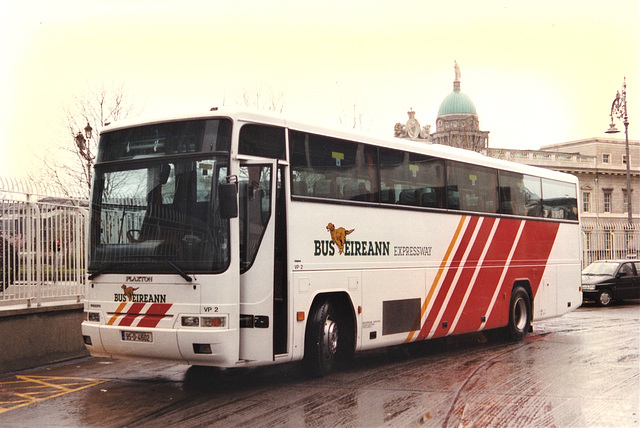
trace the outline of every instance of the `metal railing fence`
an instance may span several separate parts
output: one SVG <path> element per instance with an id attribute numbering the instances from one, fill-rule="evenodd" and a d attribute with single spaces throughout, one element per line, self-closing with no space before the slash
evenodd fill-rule
<path id="1" fill-rule="evenodd" d="M 583 268 L 587 266 L 591 263 L 600 260 L 636 258 L 640 256 L 640 223 L 629 224 L 625 222 L 582 222 L 582 236 Z"/>
<path id="2" fill-rule="evenodd" d="M 84 297 L 84 283 L 86 264 L 86 255 L 85 246 L 88 212 L 88 200 L 57 196 L 52 190 L 26 181 L 0 178 L 0 308 L 17 305 L 22 307 L 41 306 L 44 302 L 71 301 L 81 302 Z"/>

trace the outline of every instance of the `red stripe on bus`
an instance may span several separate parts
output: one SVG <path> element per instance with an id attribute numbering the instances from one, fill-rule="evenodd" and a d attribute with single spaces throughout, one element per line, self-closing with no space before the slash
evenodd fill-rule
<path id="1" fill-rule="evenodd" d="M 146 311 L 145 315 L 139 322 L 137 327 L 155 328 L 158 324 L 164 317 L 167 311 L 171 308 L 172 304 L 152 304 L 150 308 Z"/>
<path id="2" fill-rule="evenodd" d="M 438 283 L 445 270 L 447 264 L 451 253 L 455 247 L 466 220 L 467 216 L 461 216 L 459 223 L 446 251 L 437 273 L 422 305 L 420 314 L 420 318 L 417 322 L 416 326 L 420 326 L 421 321 L 425 314 L 434 295 L 435 290 Z M 411 331 L 405 341 L 406 343 L 411 341 L 416 331 Z"/>
<path id="3" fill-rule="evenodd" d="M 446 303 L 446 307 L 440 309 L 439 316 L 434 317 L 431 324 L 425 332 L 425 337 L 427 338 L 443 336 L 447 334 L 455 319 L 457 311 L 462 304 L 465 292 L 478 264 L 479 259 L 487 244 L 486 240 L 488 239 L 495 220 L 485 218 L 478 226 L 480 228 L 476 232 L 473 239 L 465 251 L 466 259 L 460 261 L 465 265 L 458 269 L 457 274 L 453 279 L 452 287 L 449 298 L 443 296 L 443 303 Z M 457 292 L 460 288 L 461 292 Z"/>
<path id="4" fill-rule="evenodd" d="M 455 327 L 455 333 L 464 333 L 478 330 L 479 328 L 505 326 L 508 322 L 508 308 L 512 285 L 517 279 L 525 279 L 530 282 L 534 299 L 543 274 L 559 227 L 558 223 L 534 221 L 525 221 L 522 232 L 514 249 L 514 242 L 521 224 L 522 220 L 501 220 L 492 240 L 475 282 L 478 288 L 472 291 L 464 309 Z M 449 330 L 463 301 L 466 290 L 477 266 L 479 256 L 485 247 L 487 238 L 493 222 L 485 219 L 473 241 L 470 241 L 476 227 L 468 227 L 439 291 L 434 305 L 421 329 L 418 339 L 443 336 L 450 333 Z M 491 298 L 500 285 L 499 297 L 484 321 L 489 321 L 483 326 L 482 318 L 489 309 Z M 504 269 L 507 269 L 504 280 L 498 284 Z M 507 260 L 513 248 L 512 260 Z M 463 260 L 466 251 L 468 256 Z"/>
<path id="5" fill-rule="evenodd" d="M 531 221 L 526 221 L 519 241 L 517 245 L 510 265 L 500 291 L 501 295 L 487 318 L 484 328 L 489 328 L 502 326 L 508 324 L 508 309 L 512 286 L 518 280 L 528 280 L 531 287 L 533 302 L 542 278 L 559 229 L 559 223 L 555 222 Z"/>
<path id="6" fill-rule="evenodd" d="M 169 310 L 172 306 L 174 304 L 160 303 L 155 303 L 150 306 L 150 308 L 144 313 L 147 315 L 165 315 Z"/>
<path id="7" fill-rule="evenodd" d="M 463 311 L 463 315 L 457 325 L 455 333 L 476 331 L 481 327 L 482 319 L 489 307 L 493 295 L 499 285 L 499 281 L 508 258 L 510 252 L 518 233 L 521 221 L 509 219 L 501 219 L 499 226 L 496 231 L 491 242 L 475 284 Z"/>
<path id="8" fill-rule="evenodd" d="M 435 321 L 445 301 L 446 296 L 451 286 L 456 273 L 461 267 L 463 256 L 468 246 L 473 244 L 471 239 L 478 223 L 479 217 L 471 217 L 455 254 L 451 260 L 449 267 L 446 272 L 445 277 L 436 297 L 430 312 L 417 337 L 418 340 L 426 338 Z"/>
<path id="9" fill-rule="evenodd" d="M 118 325 L 121 326 L 130 326 L 138 316 L 140 316 L 142 310 L 146 303 L 133 303 L 126 312 L 127 314 L 121 320 Z"/>
<path id="10" fill-rule="evenodd" d="M 463 300 L 468 288 L 474 285 L 472 279 L 477 269 L 483 270 L 483 266 L 478 266 L 480 262 L 480 257 L 486 246 L 491 244 L 486 242 L 489 238 L 492 227 L 497 219 L 493 218 L 485 218 L 476 237 L 463 268 L 462 272 L 454 285 L 455 288 L 451 296 L 447 306 L 442 317 L 442 321 L 447 321 L 447 327 L 439 327 L 437 335 L 446 335 L 449 331 L 460 307 L 463 303 Z M 458 322 L 458 330 L 466 317 L 465 313 Z M 480 278 L 480 273 L 476 279 L 476 283 Z"/>

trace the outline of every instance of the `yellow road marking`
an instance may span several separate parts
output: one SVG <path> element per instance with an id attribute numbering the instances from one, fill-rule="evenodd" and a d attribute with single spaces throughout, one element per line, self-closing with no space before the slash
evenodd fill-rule
<path id="1" fill-rule="evenodd" d="M 41 401 L 57 397 L 97 385 L 106 381 L 104 380 L 86 378 L 66 377 L 44 376 L 31 376 L 17 375 L 9 380 L 0 380 L 0 413 L 11 410 Z"/>

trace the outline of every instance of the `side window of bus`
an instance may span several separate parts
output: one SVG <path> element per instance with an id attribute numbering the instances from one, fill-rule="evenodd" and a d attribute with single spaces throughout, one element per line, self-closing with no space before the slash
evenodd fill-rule
<path id="1" fill-rule="evenodd" d="M 525 216 L 541 216 L 541 182 L 540 178 L 513 172 L 499 171 L 499 179 L 500 213 Z"/>
<path id="2" fill-rule="evenodd" d="M 574 184 L 547 179 L 542 179 L 542 190 L 543 212 L 544 217 L 549 218 L 574 220 L 578 220 L 577 205 L 577 190 Z"/>
<path id="3" fill-rule="evenodd" d="M 448 208 L 479 212 L 494 213 L 499 213 L 497 192 L 498 188 L 497 177 L 497 170 L 479 166 L 450 161 L 447 164 L 447 194 Z"/>
<path id="4" fill-rule="evenodd" d="M 251 165 L 249 166 L 241 166 L 239 174 L 239 212 L 240 234 L 240 255 L 241 273 L 247 271 L 254 262 L 271 214 L 271 184 L 272 173 L 270 165 Z"/>
<path id="5" fill-rule="evenodd" d="M 240 131 L 239 142 L 239 153 L 242 154 L 268 158 L 285 159 L 285 132 L 284 128 L 260 125 L 249 125 L 242 126 Z"/>
<path id="6" fill-rule="evenodd" d="M 292 179 L 292 194 L 296 196 L 304 196 L 365 202 L 378 202 L 379 196 L 377 170 L 377 148 L 360 143 L 295 131 L 290 131 L 290 148 Z"/>
<path id="7" fill-rule="evenodd" d="M 412 153 L 407 153 L 395 150 L 380 148 L 380 157 L 381 203 L 438 208 L 445 208 L 444 181 L 444 161 L 433 157 Z"/>

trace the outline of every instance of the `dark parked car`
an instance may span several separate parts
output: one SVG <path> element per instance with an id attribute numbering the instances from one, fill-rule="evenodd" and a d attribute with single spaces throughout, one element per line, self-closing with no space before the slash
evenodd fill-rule
<path id="1" fill-rule="evenodd" d="M 633 260 L 614 260 L 598 261 L 591 264 L 582 271 L 582 285 L 583 299 L 594 301 L 601 306 L 609 306 L 613 301 L 636 298 L 640 298 L 640 260 Z"/>

